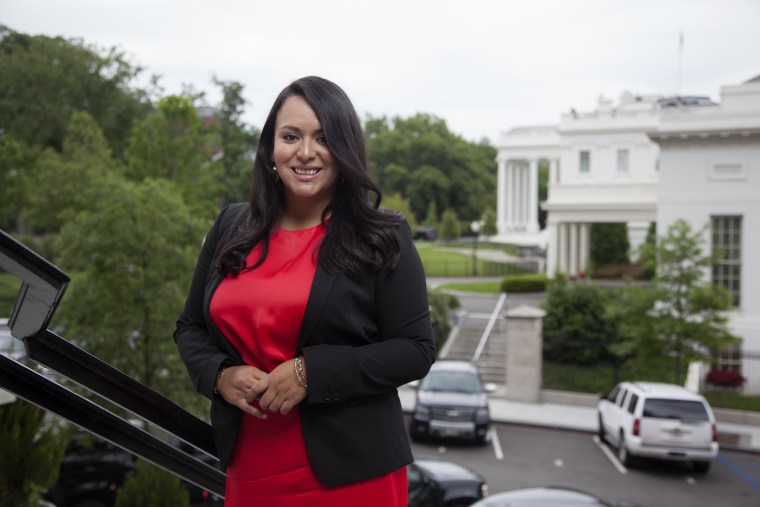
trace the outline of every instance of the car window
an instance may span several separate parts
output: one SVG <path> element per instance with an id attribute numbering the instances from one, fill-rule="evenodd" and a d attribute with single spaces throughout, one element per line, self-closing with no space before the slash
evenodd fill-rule
<path id="1" fill-rule="evenodd" d="M 619 394 L 618 395 L 616 400 L 616 404 L 621 407 L 623 407 L 623 403 L 625 399 L 628 392 L 626 389 L 621 389 Z"/>
<path id="2" fill-rule="evenodd" d="M 639 397 L 639 396 L 634 393 L 632 393 L 628 405 L 628 412 L 632 414 L 635 412 L 637 403 L 638 403 Z"/>
<path id="3" fill-rule="evenodd" d="M 610 393 L 608 394 L 607 399 L 613 402 L 614 402 L 620 389 L 620 385 L 616 385 Z"/>
<path id="4" fill-rule="evenodd" d="M 479 393 L 482 391 L 478 376 L 470 373 L 460 372 L 448 372 L 440 371 L 438 372 L 431 372 L 423 381 L 421 387 L 423 390 L 446 392 Z"/>
<path id="5" fill-rule="evenodd" d="M 699 401 L 687 400 L 659 399 L 654 398 L 645 400 L 643 411 L 643 417 L 674 419 L 700 421 L 709 421 L 709 417 L 706 409 L 703 403 Z"/>

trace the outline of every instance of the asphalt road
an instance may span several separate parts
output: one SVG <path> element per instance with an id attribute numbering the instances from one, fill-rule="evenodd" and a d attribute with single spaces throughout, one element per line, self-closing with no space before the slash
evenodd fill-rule
<path id="1" fill-rule="evenodd" d="M 545 485 L 563 486 L 581 489 L 609 500 L 625 500 L 646 507 L 689 507 L 693 506 L 756 507 L 760 504 L 760 455 L 730 451 L 722 452 L 706 475 L 695 474 L 688 464 L 647 461 L 634 468 L 625 469 L 614 457 L 614 449 L 606 449 L 594 436 L 584 433 L 511 425 L 495 425 L 495 436 L 490 444 L 483 447 L 468 443 L 440 440 L 412 444 L 414 456 L 434 456 L 465 465 L 484 476 L 492 493 L 517 488 Z"/>

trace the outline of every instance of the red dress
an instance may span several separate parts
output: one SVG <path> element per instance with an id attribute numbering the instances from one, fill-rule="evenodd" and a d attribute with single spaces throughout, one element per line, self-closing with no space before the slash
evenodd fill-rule
<path id="1" fill-rule="evenodd" d="M 279 229 L 271 234 L 269 250 L 265 263 L 255 269 L 225 278 L 216 290 L 210 305 L 210 315 L 214 323 L 236 348 L 245 362 L 267 372 L 295 356 L 298 338 L 310 290 L 316 269 L 314 252 L 325 233 L 324 227 L 320 225 L 308 229 L 293 231 Z M 269 412 L 266 421 L 244 414 L 235 452 L 227 470 L 225 506 L 323 507 L 402 507 L 407 505 L 407 475 L 404 467 L 385 476 L 338 487 L 329 487 L 321 484 L 312 471 L 302 436 L 298 406 L 286 416 Z M 260 249 L 257 245 L 248 257 L 247 264 L 251 266 L 258 258 Z"/>

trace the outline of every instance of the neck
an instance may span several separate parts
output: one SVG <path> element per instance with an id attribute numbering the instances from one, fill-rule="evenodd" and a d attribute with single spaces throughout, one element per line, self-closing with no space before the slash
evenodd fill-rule
<path id="1" fill-rule="evenodd" d="M 313 227 L 321 223 L 322 219 L 322 214 L 328 203 L 327 202 L 316 205 L 313 203 L 301 203 L 297 205 L 290 203 L 286 204 L 280 223 L 280 227 L 287 230 L 298 230 Z"/>

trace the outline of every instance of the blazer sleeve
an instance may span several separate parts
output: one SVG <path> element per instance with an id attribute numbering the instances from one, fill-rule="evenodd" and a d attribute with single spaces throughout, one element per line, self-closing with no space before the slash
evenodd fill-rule
<path id="1" fill-rule="evenodd" d="M 425 274 L 419 255 L 411 239 L 411 230 L 405 219 L 399 226 L 400 248 L 400 261 L 395 270 L 374 272 L 374 280 L 356 282 L 361 290 L 373 290 L 374 308 L 367 309 L 367 314 L 374 319 L 377 331 L 372 343 L 350 346 L 339 344 L 324 343 L 303 348 L 309 385 L 308 403 L 339 402 L 367 396 L 386 395 L 402 385 L 425 376 L 435 360 L 436 348 L 430 317 Z"/>
<path id="2" fill-rule="evenodd" d="M 209 399 L 214 399 L 213 387 L 219 367 L 225 362 L 239 364 L 239 360 L 235 359 L 224 348 L 217 337 L 213 336 L 208 327 L 204 311 L 204 303 L 206 291 L 214 265 L 218 245 L 224 231 L 223 222 L 230 222 L 225 217 L 232 205 L 228 205 L 221 210 L 214 224 L 205 236 L 184 308 L 177 321 L 173 337 L 196 390 Z"/>

